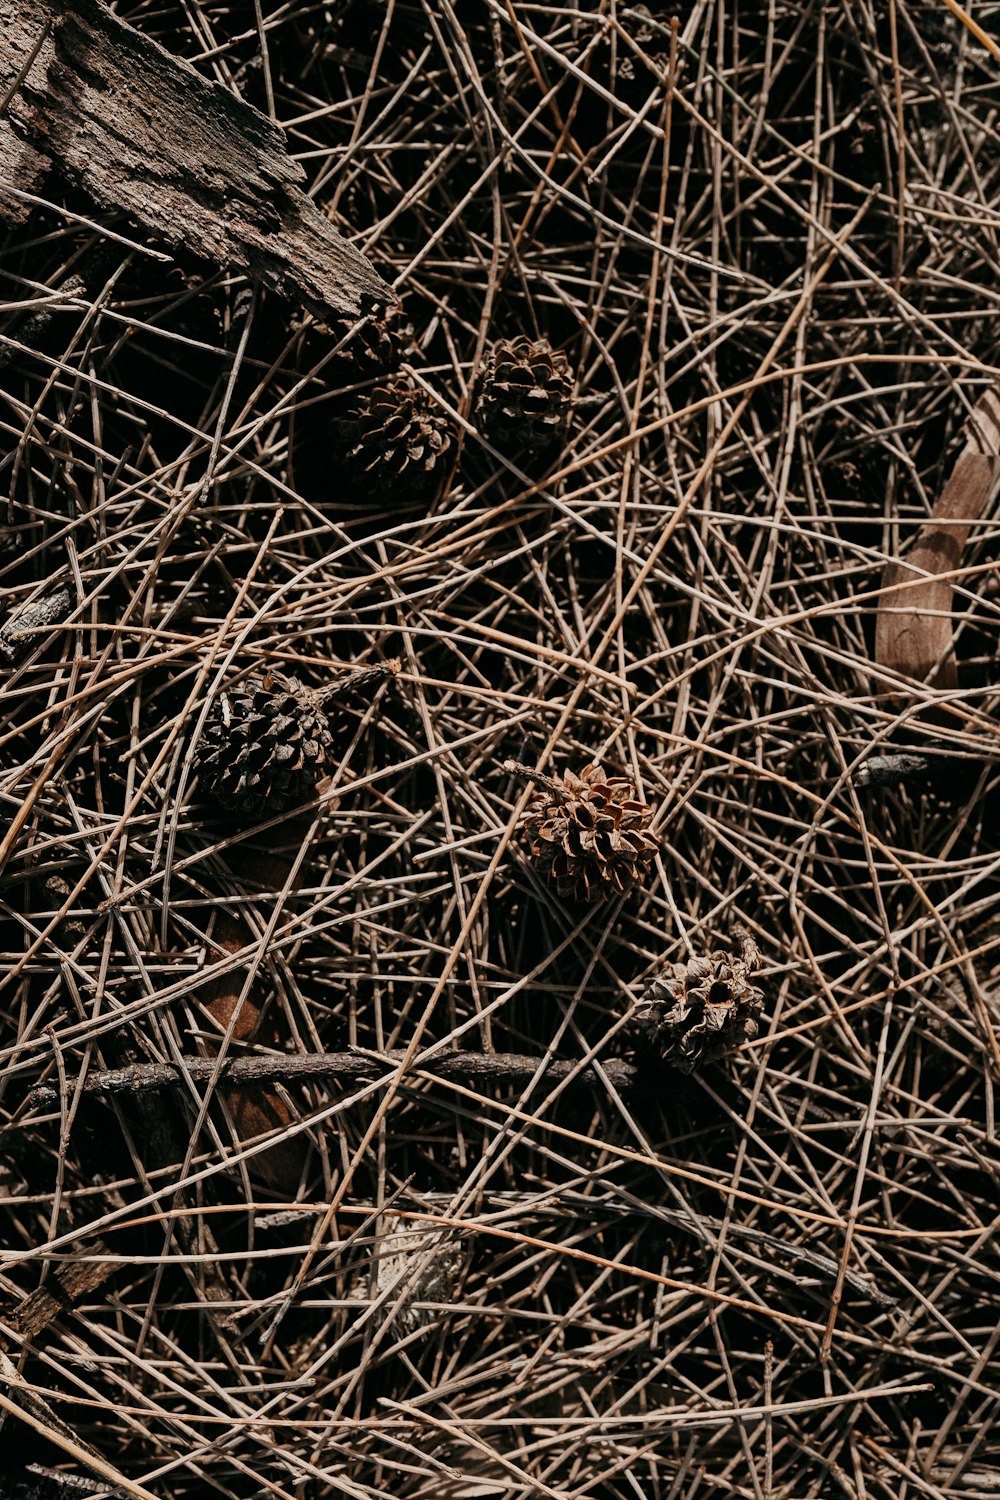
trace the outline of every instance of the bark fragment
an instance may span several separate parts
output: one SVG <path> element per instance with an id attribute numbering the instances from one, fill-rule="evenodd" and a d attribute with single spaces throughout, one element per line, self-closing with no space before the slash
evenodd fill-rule
<path id="1" fill-rule="evenodd" d="M 28 206 L 24 194 L 37 192 L 46 162 L 56 166 L 103 210 L 120 210 L 158 239 L 226 268 L 238 269 L 323 314 L 354 315 L 373 302 L 390 300 L 391 294 L 365 257 L 342 237 L 302 189 L 306 174 L 288 155 L 285 133 L 262 114 L 115 16 L 96 0 L 0 0 L 0 100 L 13 88 L 0 124 L 0 217 L 23 218 Z"/>

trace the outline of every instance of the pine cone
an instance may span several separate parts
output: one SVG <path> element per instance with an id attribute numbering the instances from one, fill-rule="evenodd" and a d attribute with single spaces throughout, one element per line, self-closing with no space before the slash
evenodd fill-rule
<path id="1" fill-rule="evenodd" d="M 760 954 L 749 934 L 743 934 L 740 957 L 722 950 L 674 964 L 649 987 L 636 1007 L 633 1021 L 643 1042 L 684 1073 L 692 1073 L 702 1062 L 716 1061 L 756 1035 L 764 994 L 750 982 L 750 976 L 760 963 Z"/>
<path id="2" fill-rule="evenodd" d="M 534 779 L 545 789 L 531 801 L 522 820 L 534 864 L 563 897 L 588 902 L 619 896 L 646 876 L 659 845 L 650 831 L 651 809 L 640 800 L 632 783 L 624 777 L 607 777 L 599 764 L 589 765 L 578 775 L 568 770 L 560 777 L 542 777 L 509 761 L 505 768 Z"/>
<path id="3" fill-rule="evenodd" d="M 365 375 L 385 375 L 395 371 L 414 346 L 414 328 L 399 301 L 374 308 L 370 317 L 355 334 L 346 350 L 359 372 Z"/>
<path id="4" fill-rule="evenodd" d="M 379 384 L 373 390 L 365 407 L 355 412 L 344 425 L 344 435 L 348 443 L 347 464 L 367 490 L 375 494 L 406 490 L 412 493 L 425 493 L 441 478 L 454 447 L 454 434 L 450 423 L 426 392 L 407 377 L 400 376 Z"/>
<path id="5" fill-rule="evenodd" d="M 500 448 L 539 451 L 565 435 L 573 397 L 573 376 L 566 355 L 543 339 L 535 341 L 521 335 L 512 340 L 499 340 L 492 345 L 487 354 L 476 411 L 477 418 L 485 436 Z"/>
<path id="6" fill-rule="evenodd" d="M 328 766 L 332 738 L 328 717 L 320 705 L 320 696 L 292 679 L 271 673 L 249 676 L 223 691 L 214 701 L 197 748 L 197 775 L 203 792 L 225 809 L 249 818 L 276 813 L 306 798 Z"/>

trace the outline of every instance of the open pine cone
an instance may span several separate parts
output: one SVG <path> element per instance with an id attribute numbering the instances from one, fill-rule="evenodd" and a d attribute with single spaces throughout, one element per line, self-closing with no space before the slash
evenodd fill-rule
<path id="1" fill-rule="evenodd" d="M 291 679 L 270 672 L 245 678 L 216 696 L 197 747 L 197 774 L 202 791 L 222 808 L 248 818 L 276 813 L 308 797 L 328 766 L 332 738 L 329 720 L 320 703 L 320 696 Z"/>
<path id="2" fill-rule="evenodd" d="M 692 1073 L 701 1063 L 718 1060 L 756 1035 L 763 1002 L 763 992 L 751 983 L 751 975 L 760 965 L 760 954 L 752 938 L 743 932 L 740 955 L 722 950 L 674 964 L 651 984 L 637 1005 L 632 1019 L 643 1044 L 656 1050 L 662 1058 L 685 1073 Z"/>
<path id="3" fill-rule="evenodd" d="M 565 353 L 553 348 L 545 338 L 534 342 L 523 334 L 511 340 L 501 339 L 492 344 L 486 357 L 476 410 L 476 415 L 484 435 L 499 448 L 518 451 L 540 451 L 566 434 L 573 397 L 573 375 Z"/>
<path id="4" fill-rule="evenodd" d="M 506 768 L 529 776 L 543 788 L 525 810 L 523 824 L 533 863 L 563 897 L 588 902 L 619 896 L 646 877 L 659 844 L 650 830 L 651 809 L 640 799 L 632 783 L 624 777 L 608 777 L 596 762 L 577 774 L 568 770 L 559 777 L 542 777 L 508 761 Z"/>
<path id="5" fill-rule="evenodd" d="M 365 406 L 357 411 L 344 423 L 343 434 L 347 444 L 347 463 L 365 489 L 373 493 L 399 492 L 426 493 L 441 479 L 454 448 L 454 432 L 449 421 L 425 391 L 408 377 L 398 376 L 375 385 Z"/>

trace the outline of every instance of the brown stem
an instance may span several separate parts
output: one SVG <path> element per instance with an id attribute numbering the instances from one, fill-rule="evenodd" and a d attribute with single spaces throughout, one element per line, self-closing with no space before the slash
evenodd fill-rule
<path id="1" fill-rule="evenodd" d="M 503 762 L 503 770 L 519 779 L 532 783 L 561 798 L 565 798 L 566 790 L 562 782 L 557 779 L 541 773 L 524 763 L 512 759 L 508 759 Z"/>
<path id="2" fill-rule="evenodd" d="M 367 690 L 398 674 L 402 666 L 398 659 L 393 659 L 386 662 L 357 669 L 317 692 L 316 701 L 322 705 L 356 689 Z"/>

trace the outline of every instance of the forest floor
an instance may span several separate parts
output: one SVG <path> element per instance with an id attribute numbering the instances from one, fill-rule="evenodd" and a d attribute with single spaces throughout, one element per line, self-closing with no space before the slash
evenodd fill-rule
<path id="1" fill-rule="evenodd" d="M 421 486 L 404 471 L 377 490 L 350 455 L 360 420 L 378 463 L 399 437 L 380 425 L 371 329 L 176 247 L 57 169 L 0 226 L 0 672 L 0 990 L 0 1497 L 69 1500 L 79 1496 L 627 1500 L 887 1500 L 1000 1495 L 996 1083 L 1000 1071 L 1000 873 L 994 479 L 960 531 L 925 527 L 999 370 L 1000 114 L 996 4 L 854 0 L 655 6 L 443 0 L 118 0 L 120 18 L 283 127 L 306 194 L 398 294 L 414 334 L 392 352 L 448 451 Z M 361 668 L 383 668 L 333 700 L 330 773 L 302 805 L 241 821 L 205 797 L 195 757 L 207 714 L 241 673 L 278 673 L 321 691 Z M 511 758 L 551 776 L 599 762 L 642 792 L 659 847 L 647 877 L 627 894 L 583 905 L 559 894 L 533 864 L 520 820 L 530 790 L 503 766 Z M 755 1037 L 688 1075 L 641 1051 L 632 1012 L 664 966 L 734 948 L 742 927 L 759 946 L 763 1010 Z M 568 430 L 533 455 L 490 441 L 477 405 L 492 344 L 524 335 L 566 355 L 574 386 Z M 921 534 L 943 556 L 945 657 L 931 677 L 879 652 L 886 570 Z M 219 1052 L 271 1068 L 227 1085 Z M 131 1066 L 117 1093 L 98 1075 Z"/>

